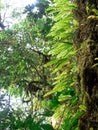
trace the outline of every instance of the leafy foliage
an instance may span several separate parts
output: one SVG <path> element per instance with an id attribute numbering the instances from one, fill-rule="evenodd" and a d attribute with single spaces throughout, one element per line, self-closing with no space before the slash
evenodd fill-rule
<path id="1" fill-rule="evenodd" d="M 46 15 L 45 10 L 46 6 L 40 7 L 40 6 L 39 2 L 36 6 L 38 5 L 39 9 L 43 9 L 43 13 L 41 17 L 38 15 L 35 22 L 36 13 L 29 16 L 29 13 L 27 13 L 27 17 L 23 20 L 21 20 L 19 24 L 15 24 L 9 29 L 2 30 L 0 33 L 0 52 L 1 56 L 0 61 L 0 71 L 1 69 L 0 78 L 0 83 L 1 89 L 3 88 L 7 90 L 7 92 L 11 95 L 20 96 L 22 101 L 22 109 L 19 107 L 16 111 L 14 107 L 11 111 L 11 115 L 6 119 L 6 115 L 5 118 L 6 122 L 7 120 L 7 124 L 6 127 L 4 121 L 2 121 L 1 126 L 2 129 L 8 128 L 13 130 L 18 129 L 32 129 L 36 130 L 47 129 L 45 128 L 53 130 L 52 129 L 54 128 L 50 125 L 50 121 L 46 120 L 53 114 L 51 110 L 48 110 L 47 106 L 41 105 L 44 100 L 43 96 L 52 86 L 51 84 L 52 80 L 48 77 L 50 77 L 50 73 L 49 69 L 44 67 L 44 63 L 45 64 L 49 61 L 51 56 L 47 54 L 51 47 L 46 36 L 50 29 L 51 28 L 50 23 L 51 20 Z M 24 104 L 29 104 L 27 111 L 21 110 L 24 109 Z M 46 31 L 44 28 L 45 24 L 47 26 Z M 44 2 L 42 2 L 42 5 L 44 5 Z M 42 17 L 44 14 L 46 16 Z M 46 122 L 45 124 L 43 123 Z"/>
<path id="2" fill-rule="evenodd" d="M 47 0 L 37 0 L 37 4 L 27 5 L 24 10 L 22 14 L 26 14 L 26 18 L 20 21 L 18 25 L 15 24 L 9 29 L 2 30 L 0 33 L 0 81 L 1 90 L 3 88 L 7 90 L 7 93 L 11 95 L 15 95 L 16 97 L 20 96 L 22 101 L 21 103 L 23 108 L 25 103 L 28 109 L 26 110 L 21 109 L 20 106 L 16 110 L 10 106 L 1 113 L 4 113 L 6 121 L 6 125 L 2 120 L 0 128 L 4 129 L 8 128 L 12 130 L 18 129 L 20 130 L 24 129 L 31 130 L 51 130 L 55 129 L 62 130 L 78 130 L 78 120 L 83 113 L 86 109 L 85 106 L 79 104 L 79 95 L 76 94 L 77 88 L 76 80 L 77 75 L 77 71 L 75 55 L 76 53 L 73 43 L 74 34 L 75 30 L 75 25 L 79 24 L 73 18 L 73 10 L 77 7 L 72 1 L 66 0 L 55 0 L 51 2 Z M 14 18 L 19 13 L 13 13 Z"/>
<path id="3" fill-rule="evenodd" d="M 78 124 L 78 118 L 82 115 L 82 111 L 78 109 L 78 101 L 79 97 L 77 95 L 75 90 L 76 82 L 76 78 L 77 72 L 75 56 L 76 52 L 74 49 L 73 41 L 74 33 L 75 28 L 74 27 L 73 22 L 74 24 L 73 17 L 73 9 L 77 8 L 75 7 L 77 6 L 70 1 L 64 0 L 56 0 L 58 1 L 54 1 L 54 5 L 49 8 L 50 13 L 54 15 L 53 20 L 54 20 L 54 24 L 48 36 L 51 37 L 52 41 L 52 50 L 48 53 L 52 55 L 53 59 L 53 60 L 49 62 L 46 66 L 52 66 L 53 70 L 52 74 L 55 75 L 54 82 L 53 81 L 54 88 L 44 96 L 47 96 L 54 93 L 57 98 L 59 104 L 53 107 L 54 111 L 54 116 L 58 122 L 60 116 L 60 120 L 57 126 L 57 124 L 55 125 L 56 129 L 60 129 L 71 130 L 77 128 Z"/>

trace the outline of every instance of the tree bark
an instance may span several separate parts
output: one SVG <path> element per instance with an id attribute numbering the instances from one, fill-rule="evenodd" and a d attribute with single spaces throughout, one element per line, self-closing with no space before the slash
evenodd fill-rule
<path id="1" fill-rule="evenodd" d="M 87 109 L 84 115 L 80 118 L 79 125 L 79 129 L 82 130 L 98 130 L 98 66 L 94 66 L 98 61 L 94 58 L 98 58 L 98 15 L 98 0 L 76 0 L 77 4 L 77 8 L 75 11 L 75 18 L 78 22 L 79 23 L 79 27 L 76 31 L 76 35 L 75 44 L 76 48 L 78 51 L 76 57 L 77 55 L 77 62 L 79 70 L 78 71 L 78 80 L 81 96 L 81 103 L 85 105 Z"/>

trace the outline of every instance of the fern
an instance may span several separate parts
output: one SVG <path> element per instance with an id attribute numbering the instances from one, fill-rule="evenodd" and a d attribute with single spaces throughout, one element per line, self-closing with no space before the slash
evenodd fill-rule
<path id="1" fill-rule="evenodd" d="M 75 90 L 72 88 L 74 84 L 75 80 L 75 75 L 77 71 L 76 64 L 76 60 L 75 62 L 74 56 L 76 52 L 74 49 L 73 43 L 74 31 L 75 29 L 73 25 L 74 21 L 73 20 L 73 10 L 77 6 L 70 1 L 68 0 L 57 0 L 53 2 L 55 4 L 48 9 L 52 15 L 53 13 L 54 15 L 54 19 L 53 17 L 54 22 L 54 26 L 53 26 L 49 35 L 48 36 L 53 40 L 52 43 L 52 50 L 50 51 L 50 55 L 52 55 L 53 59 L 52 61 L 47 64 L 47 66 L 52 66 L 52 74 L 55 75 L 53 84 L 54 88 L 49 92 L 46 94 L 44 95 L 47 96 L 54 93 L 55 93 L 55 96 L 59 94 L 58 99 L 59 103 L 57 108 L 54 107 L 54 115 L 57 115 L 57 117 L 61 117 L 62 119 L 59 123 L 58 129 L 62 129 L 64 125 L 64 128 L 66 130 L 71 130 L 71 128 L 75 125 L 76 128 L 77 126 L 77 121 L 79 116 L 78 116 L 72 113 L 78 108 L 77 107 L 77 102 L 78 98 L 77 98 Z M 65 125 L 64 124 L 65 123 L 64 120 L 68 121 L 69 125 L 71 125 L 70 127 Z M 63 123 L 63 125 L 61 125 L 62 123 Z M 75 105 L 76 103 L 76 106 L 73 105 Z M 72 110 L 73 112 L 71 112 Z"/>

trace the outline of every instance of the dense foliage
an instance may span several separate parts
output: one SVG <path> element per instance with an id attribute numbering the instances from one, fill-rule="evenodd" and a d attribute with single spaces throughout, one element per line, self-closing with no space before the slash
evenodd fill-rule
<path id="1" fill-rule="evenodd" d="M 44 63 L 45 65 L 49 60 L 50 62 L 51 55 L 48 54 L 49 51 L 51 46 L 47 38 L 47 34 L 49 31 L 52 25 L 51 20 L 47 15 L 46 9 L 49 5 L 49 2 L 47 2 L 39 1 L 36 5 L 40 13 L 34 12 L 31 13 L 31 10 L 35 10 L 34 9 L 33 5 L 26 6 L 23 12 L 23 16 L 25 14 L 27 15 L 25 19 L 21 20 L 18 24 L 19 25 L 15 24 L 10 28 L 6 28 L 0 32 L 0 52 L 1 56 L 0 61 L 0 71 L 1 69 L 0 78 L 1 76 L 0 82 L 1 90 L 3 89 L 7 91 L 3 93 L 6 97 L 7 93 L 9 95 L 14 95 L 16 98 L 20 96 L 19 103 L 21 99 L 21 107 L 17 108 L 15 111 L 15 107 L 9 105 L 8 108 L 9 111 L 7 113 L 5 108 L 4 112 L 6 113 L 5 119 L 6 121 L 2 121 L 1 123 L 1 127 L 2 129 L 6 128 L 15 129 L 34 129 L 39 130 L 43 128 L 44 129 L 53 129 L 48 118 L 52 115 L 53 112 L 48 107 L 47 103 L 50 104 L 43 97 L 45 93 L 52 89 L 52 80 L 50 77 L 50 71 L 49 69 L 44 67 Z M 8 115 L 9 115 L 7 119 L 6 118 L 7 114 Z M 40 10 L 44 10 L 41 13 Z M 7 122 L 7 125 L 4 124 Z M 8 114 L 11 113 L 11 115 Z M 43 123 L 46 122 L 45 124 Z"/>
<path id="2" fill-rule="evenodd" d="M 4 26 L 9 22 L 4 22 L 6 13 L 4 15 L 4 19 L 0 13 L 0 93 L 0 129 L 7 130 L 55 130 L 78 130 L 83 128 L 82 126 L 80 129 L 81 120 L 83 120 L 87 114 L 89 107 L 85 102 L 84 104 L 85 99 L 88 99 L 89 95 L 88 89 L 82 89 L 83 87 L 88 88 L 87 83 L 90 84 L 90 80 L 88 83 L 89 76 L 85 78 L 86 72 L 83 76 L 84 68 L 85 64 L 90 65 L 90 68 L 95 71 L 97 70 L 97 48 L 92 55 L 96 53 L 93 60 L 94 62 L 91 64 L 90 63 L 85 61 L 85 57 L 83 57 L 85 53 L 91 58 L 91 53 L 87 51 L 90 43 L 94 44 L 96 39 L 95 35 L 92 35 L 92 29 L 97 36 L 97 24 L 94 30 L 93 29 L 97 23 L 97 19 L 98 12 L 94 2 L 93 7 L 89 1 L 85 2 L 80 0 L 75 1 L 63 0 L 37 0 L 35 4 L 27 5 L 20 14 L 17 9 L 13 10 L 11 18 L 19 19 L 19 22 L 8 26 Z M 11 7 L 7 5 L 5 9 L 5 6 L 0 7 L 1 13 Z M 91 75 L 91 80 L 93 79 L 94 83 L 97 82 L 95 76 L 94 79 Z M 82 26 L 87 28 L 88 33 L 82 29 Z M 90 26 L 91 22 L 93 26 L 89 31 Z M 80 43 L 85 42 L 83 47 Z M 85 80 L 86 85 L 83 86 L 84 80 Z M 82 9 L 82 14 L 83 15 L 79 16 Z M 89 126 L 90 130 L 94 129 L 90 126 Z M 88 38 L 90 32 L 89 38 L 86 39 L 86 33 Z M 96 98 L 97 93 L 96 91 L 95 96 Z M 80 62 L 83 66 L 79 65 Z M 89 14 L 93 12 L 93 15 Z M 89 45 L 85 48 L 84 46 Z M 92 7 L 92 10 L 89 8 Z M 87 70 L 89 66 L 87 66 Z M 12 102 L 14 99 L 14 103 Z"/>

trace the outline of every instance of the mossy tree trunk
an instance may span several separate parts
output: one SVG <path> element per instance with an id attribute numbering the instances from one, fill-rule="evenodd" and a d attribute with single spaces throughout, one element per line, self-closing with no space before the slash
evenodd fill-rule
<path id="1" fill-rule="evenodd" d="M 76 19 L 79 23 L 79 27 L 77 30 L 77 37 L 76 35 L 75 45 L 78 50 L 77 57 L 77 62 L 79 69 L 79 74 L 78 79 L 81 95 L 82 99 L 81 102 L 86 106 L 87 110 L 85 114 L 80 118 L 79 126 L 80 130 L 98 130 L 98 66 L 92 66 L 97 63 L 98 63 L 98 60 L 95 60 L 95 58 L 98 58 L 98 15 L 98 0 L 76 0 L 78 6 L 75 12 L 75 17 Z"/>

